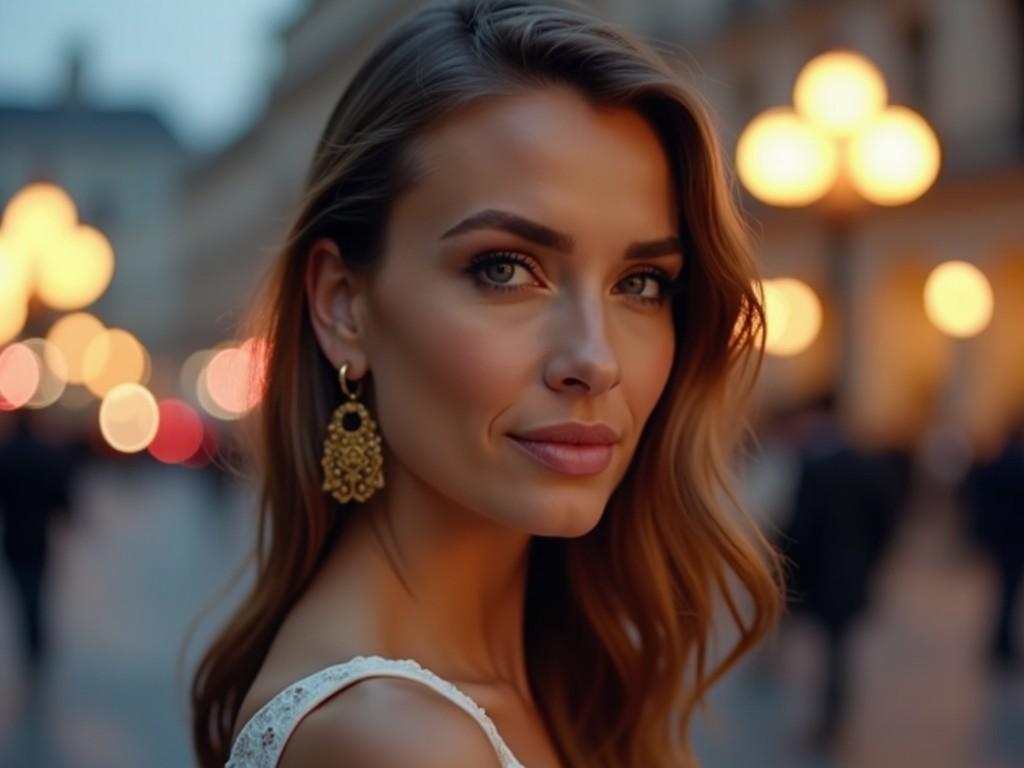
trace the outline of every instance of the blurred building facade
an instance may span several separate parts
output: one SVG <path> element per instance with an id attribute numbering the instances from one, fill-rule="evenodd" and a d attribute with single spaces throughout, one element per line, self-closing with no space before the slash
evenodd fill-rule
<path id="1" fill-rule="evenodd" d="M 592 7 L 658 44 L 708 103 L 726 154 L 732 159 L 742 127 L 762 109 L 790 102 L 795 75 L 812 56 L 832 47 L 853 47 L 877 62 L 889 85 L 891 103 L 907 105 L 926 115 L 944 146 L 943 170 L 936 185 L 918 202 L 896 209 L 866 207 L 859 212 L 844 257 L 851 259 L 851 361 L 838 385 L 844 414 L 857 436 L 866 443 L 909 446 L 941 410 L 950 406 L 982 447 L 999 438 L 1014 413 L 1024 408 L 1024 270 L 1024 3 L 1019 0 L 751 0 L 676 2 L 672 0 L 593 0 Z M 212 344 L 232 334 L 233 323 L 260 275 L 274 257 L 296 205 L 315 143 L 349 77 L 380 38 L 398 19 L 426 3 L 418 0 L 339 3 L 317 0 L 281 33 L 285 64 L 261 118 L 238 140 L 189 177 L 183 199 L 183 257 L 190 299 L 185 335 L 192 347 Z M 765 277 L 796 276 L 816 289 L 826 308 L 821 337 L 801 356 L 767 361 L 761 386 L 765 404 L 784 404 L 828 388 L 837 372 L 836 301 L 829 293 L 830 226 L 818 210 L 771 210 L 751 199 L 746 202 L 759 234 L 758 250 Z M 951 258 L 973 262 L 985 272 L 994 288 L 995 313 L 988 329 L 975 339 L 953 343 L 927 321 L 921 296 L 926 276 L 934 266 Z"/>
<path id="2" fill-rule="evenodd" d="M 149 349 L 167 352 L 177 343 L 179 308 L 190 301 L 181 278 L 176 210 L 180 197 L 180 184 L 190 155 L 157 113 L 142 108 L 102 109 L 89 103 L 85 87 L 87 62 L 81 49 L 75 48 L 68 52 L 65 88 L 56 103 L 44 107 L 0 103 L 0 201 L 10 200 L 24 185 L 40 181 L 53 182 L 70 194 L 78 210 L 79 222 L 99 229 L 109 240 L 114 252 L 114 273 L 110 286 L 96 303 L 87 308 L 110 326 L 128 329 Z"/>

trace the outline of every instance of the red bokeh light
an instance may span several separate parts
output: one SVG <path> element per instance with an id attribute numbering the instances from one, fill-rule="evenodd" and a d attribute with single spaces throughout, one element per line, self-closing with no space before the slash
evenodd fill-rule
<path id="1" fill-rule="evenodd" d="M 175 399 L 165 399 L 158 403 L 160 421 L 156 436 L 148 447 L 149 453 L 159 461 L 170 464 L 176 464 L 186 462 L 199 450 L 203 442 L 204 432 L 202 421 L 197 413 L 185 402 Z"/>

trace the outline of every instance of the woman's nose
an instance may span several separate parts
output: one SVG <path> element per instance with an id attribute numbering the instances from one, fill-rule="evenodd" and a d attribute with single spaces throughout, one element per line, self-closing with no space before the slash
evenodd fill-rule
<path id="1" fill-rule="evenodd" d="M 559 390 L 569 387 L 583 388 L 589 395 L 595 395 L 610 389 L 618 384 L 621 372 L 619 359 L 608 333 L 606 311 L 600 296 L 568 301 L 552 330 L 550 339 L 552 350 L 547 358 L 545 370 L 545 383 L 553 389 Z"/>

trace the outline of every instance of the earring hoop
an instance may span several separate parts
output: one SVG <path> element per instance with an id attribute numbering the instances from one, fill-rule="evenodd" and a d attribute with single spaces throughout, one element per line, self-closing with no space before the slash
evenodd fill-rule
<path id="1" fill-rule="evenodd" d="M 350 362 L 346 360 L 341 366 L 339 372 L 339 379 L 342 390 L 347 397 L 351 400 L 358 399 L 362 394 L 363 384 L 362 379 L 356 380 L 356 391 L 354 394 L 349 390 L 346 375 Z"/>

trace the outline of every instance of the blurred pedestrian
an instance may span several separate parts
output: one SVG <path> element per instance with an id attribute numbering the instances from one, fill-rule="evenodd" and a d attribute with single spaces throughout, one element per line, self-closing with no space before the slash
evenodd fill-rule
<path id="1" fill-rule="evenodd" d="M 48 651 L 45 598 L 50 526 L 53 516 L 70 514 L 70 489 L 72 474 L 72 451 L 57 443 L 41 439 L 33 412 L 21 408 L 10 414 L 15 423 L 8 437 L 0 446 L 0 510 L 3 522 L 3 558 L 14 585 L 20 617 L 22 653 L 27 666 L 33 673 L 42 666 Z"/>
<path id="2" fill-rule="evenodd" d="M 1011 665 L 1019 659 L 1020 649 L 1013 633 L 1017 615 L 1017 603 L 1024 571 L 1024 422 L 1019 422 L 1010 432 L 998 453 L 991 461 L 976 463 L 966 477 L 966 491 L 973 514 L 974 534 L 996 566 L 998 590 L 997 609 L 990 638 L 989 653 L 993 662 L 1000 667 Z"/>
<path id="3" fill-rule="evenodd" d="M 850 627 L 868 603 L 870 579 L 891 532 L 904 491 L 902 464 L 890 456 L 870 456 L 856 449 L 845 437 L 836 413 L 834 396 L 828 393 L 812 404 L 800 419 L 801 458 L 791 519 L 783 530 L 780 545 L 790 564 L 790 600 L 795 611 L 806 614 L 823 629 L 827 645 L 823 703 L 814 733 L 815 746 L 827 748 L 834 744 L 845 713 L 848 685 L 848 636 Z"/>

